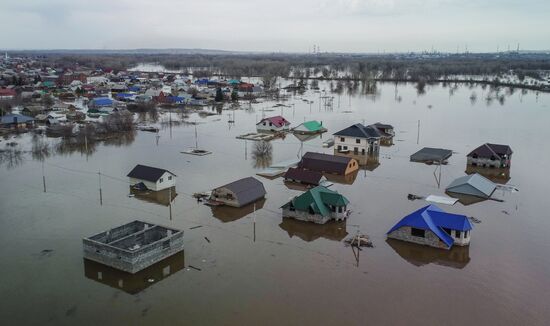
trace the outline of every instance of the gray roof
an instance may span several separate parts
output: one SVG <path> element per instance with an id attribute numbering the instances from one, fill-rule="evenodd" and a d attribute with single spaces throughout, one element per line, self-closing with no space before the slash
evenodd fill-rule
<path id="1" fill-rule="evenodd" d="M 164 173 L 169 173 L 175 176 L 176 175 L 169 171 L 164 169 L 153 167 L 138 164 L 128 173 L 127 177 L 154 182 L 157 182 L 161 178 Z"/>
<path id="2" fill-rule="evenodd" d="M 233 182 L 220 187 L 218 188 L 225 188 L 233 192 L 237 199 L 240 205 L 245 205 L 253 202 L 265 196 L 266 192 L 263 183 L 252 177 L 248 177 Z"/>
<path id="3" fill-rule="evenodd" d="M 366 126 L 358 123 L 353 125 L 349 127 L 334 133 L 335 136 L 344 136 L 360 138 L 381 138 L 382 135 L 380 133 L 375 127 L 370 125 Z"/>
<path id="4" fill-rule="evenodd" d="M 496 184 L 481 175 L 476 173 L 476 174 L 469 175 L 458 178 L 453 181 L 446 189 L 447 192 L 460 194 L 469 195 L 482 198 L 488 198 L 492 195 L 496 188 Z"/>
<path id="5" fill-rule="evenodd" d="M 410 160 L 414 162 L 438 161 L 443 161 L 447 159 L 452 156 L 452 151 L 447 149 L 435 148 L 425 147 L 410 156 Z"/>

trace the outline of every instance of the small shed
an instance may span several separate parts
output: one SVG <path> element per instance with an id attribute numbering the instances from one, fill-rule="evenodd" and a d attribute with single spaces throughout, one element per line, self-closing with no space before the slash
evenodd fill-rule
<path id="1" fill-rule="evenodd" d="M 252 177 L 247 177 L 219 187 L 212 190 L 210 201 L 219 202 L 226 205 L 236 207 L 241 207 L 259 200 L 265 197 L 266 193 L 263 183 Z"/>
<path id="2" fill-rule="evenodd" d="M 358 161 L 349 157 L 338 156 L 320 153 L 311 152 L 307 152 L 302 158 L 298 165 L 298 167 L 303 169 L 325 173 L 341 175 L 347 175 L 359 169 Z"/>
<path id="3" fill-rule="evenodd" d="M 349 201 L 347 198 L 337 192 L 322 186 L 318 186 L 311 189 L 299 196 L 295 197 L 281 207 L 282 211 L 283 217 L 290 217 L 299 220 L 313 222 L 319 224 L 324 224 L 330 220 L 335 220 L 337 221 L 344 220 L 349 216 L 350 212 L 347 208 Z"/>
<path id="4" fill-rule="evenodd" d="M 452 151 L 447 149 L 435 148 L 425 147 L 410 156 L 410 161 L 415 162 L 429 163 L 438 162 L 444 162 L 452 156 Z"/>
<path id="5" fill-rule="evenodd" d="M 295 182 L 307 185 L 312 185 L 316 186 L 326 179 L 321 172 L 315 171 L 306 170 L 302 168 L 289 168 L 284 175 L 285 181 Z"/>
<path id="6" fill-rule="evenodd" d="M 172 187 L 174 187 L 176 183 L 176 175 L 169 171 L 164 169 L 137 164 L 127 175 L 130 179 L 130 184 L 134 187 L 138 185 L 142 184 L 148 189 L 154 191 L 158 191 Z"/>
<path id="7" fill-rule="evenodd" d="M 464 176 L 456 179 L 446 188 L 446 192 L 453 194 L 465 195 L 488 199 L 492 195 L 496 188 L 496 184 L 476 172 L 475 174 Z"/>
<path id="8" fill-rule="evenodd" d="M 387 237 L 393 239 L 401 240 L 414 243 L 431 246 L 436 248 L 449 249 L 454 245 L 462 246 L 469 245 L 470 241 L 470 231 L 473 229 L 471 223 L 465 215 L 452 214 L 446 212 L 434 205 L 428 205 L 404 217 L 387 232 Z"/>

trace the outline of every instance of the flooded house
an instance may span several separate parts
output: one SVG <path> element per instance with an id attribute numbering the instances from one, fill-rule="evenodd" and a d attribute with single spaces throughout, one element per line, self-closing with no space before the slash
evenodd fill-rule
<path id="1" fill-rule="evenodd" d="M 473 174 L 464 176 L 456 179 L 446 188 L 446 192 L 454 196 L 454 194 L 471 196 L 486 199 L 490 198 L 496 189 L 496 184 L 490 180 L 477 173 Z"/>
<path id="2" fill-rule="evenodd" d="M 253 203 L 265 197 L 266 193 L 263 183 L 252 177 L 247 177 L 213 189 L 209 200 L 213 203 L 217 203 L 235 207 L 242 207 L 251 203 Z"/>
<path id="3" fill-rule="evenodd" d="M 176 181 L 176 175 L 169 171 L 164 169 L 138 164 L 128 173 L 127 177 L 129 177 L 131 186 L 134 188 L 145 190 L 158 191 L 170 188 L 175 187 Z"/>
<path id="4" fill-rule="evenodd" d="M 311 121 L 307 121 L 300 124 L 291 130 L 295 133 L 302 134 L 312 134 L 323 133 L 327 131 L 327 129 L 323 127 L 322 122 L 318 122 L 318 121 L 313 120 Z"/>
<path id="5" fill-rule="evenodd" d="M 312 152 L 307 152 L 302 158 L 298 165 L 299 168 L 324 173 L 340 175 L 348 175 L 358 170 L 359 166 L 358 162 L 352 158 Z"/>
<path id="6" fill-rule="evenodd" d="M 294 168 L 290 167 L 286 172 L 283 177 L 285 181 L 293 182 L 298 183 L 305 185 L 312 186 L 317 186 L 326 180 L 326 179 L 321 172 L 308 170 L 300 168 Z"/>
<path id="7" fill-rule="evenodd" d="M 476 167 L 499 168 L 509 168 L 511 164 L 511 160 L 513 152 L 510 146 L 506 145 L 486 143 L 471 151 L 467 156 L 467 165 Z"/>
<path id="8" fill-rule="evenodd" d="M 358 123 L 332 134 L 334 135 L 334 151 L 336 155 L 341 154 L 367 155 L 369 153 L 378 152 L 380 144 L 381 134 L 378 129 L 372 126 L 366 126 Z"/>
<path id="9" fill-rule="evenodd" d="M 378 122 L 372 125 L 370 125 L 377 129 L 381 136 L 380 143 L 381 146 L 388 146 L 388 147 L 393 145 L 393 139 L 395 135 L 394 127 L 393 126 L 389 124 L 385 124 Z"/>
<path id="10" fill-rule="evenodd" d="M 410 161 L 414 162 L 427 163 L 431 164 L 432 163 L 438 163 L 445 164 L 447 160 L 452 156 L 452 151 L 447 149 L 425 147 L 410 156 Z"/>
<path id="11" fill-rule="evenodd" d="M 35 120 L 34 118 L 19 114 L 6 114 L 0 118 L 0 127 L 17 129 L 32 128 L 34 125 Z"/>
<path id="12" fill-rule="evenodd" d="M 322 186 L 317 186 L 300 195 L 295 197 L 281 207 L 283 217 L 288 217 L 303 221 L 312 222 L 319 224 L 324 224 L 330 220 L 340 221 L 345 219 L 349 216 L 350 212 L 347 208 L 349 201 L 347 198 L 337 192 Z"/>
<path id="13" fill-rule="evenodd" d="M 387 237 L 391 239 L 395 239 L 438 248 L 449 249 L 454 245 L 461 246 L 469 245 L 472 227 L 471 223 L 465 215 L 452 214 L 446 212 L 434 205 L 428 205 L 404 217 L 387 232 Z"/>
<path id="14" fill-rule="evenodd" d="M 289 130 L 290 122 L 285 119 L 284 117 L 280 116 L 275 116 L 273 117 L 264 118 L 261 120 L 256 125 L 257 131 L 260 132 L 273 132 L 284 131 Z"/>
<path id="15" fill-rule="evenodd" d="M 83 239 L 84 258 L 133 274 L 138 272 L 166 258 L 183 250 L 183 231 L 137 220 L 112 229 L 111 229 Z"/>
<path id="16" fill-rule="evenodd" d="M 100 97 L 92 99 L 88 104 L 88 107 L 91 108 L 96 109 L 110 107 L 114 105 L 114 101 L 110 98 L 106 97 Z"/>

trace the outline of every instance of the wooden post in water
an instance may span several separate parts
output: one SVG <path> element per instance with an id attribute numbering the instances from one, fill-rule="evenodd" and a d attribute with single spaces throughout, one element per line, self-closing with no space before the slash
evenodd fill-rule
<path id="1" fill-rule="evenodd" d="M 43 185 L 43 190 L 45 194 L 46 192 L 46 183 L 45 179 L 44 166 L 44 160 L 42 160 L 42 169 Z"/>
<path id="2" fill-rule="evenodd" d="M 101 173 L 99 169 L 98 173 L 99 181 L 99 194 L 100 204 L 102 207 L 102 192 L 101 177 Z"/>
<path id="3" fill-rule="evenodd" d="M 256 237 L 256 204 L 254 203 L 253 220 L 253 240 L 255 243 Z"/>

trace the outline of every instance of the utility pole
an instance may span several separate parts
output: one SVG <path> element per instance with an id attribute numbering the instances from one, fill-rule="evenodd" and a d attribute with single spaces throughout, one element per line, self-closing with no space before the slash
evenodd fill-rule
<path id="1" fill-rule="evenodd" d="M 417 144 L 419 144 L 420 128 L 420 120 L 418 120 L 417 135 Z"/>
<path id="2" fill-rule="evenodd" d="M 172 219 L 172 193 L 171 188 L 173 187 L 170 187 L 169 190 L 169 215 L 171 221 Z"/>
<path id="3" fill-rule="evenodd" d="M 198 139 L 197 132 L 197 128 L 196 121 L 194 126 L 195 128 L 195 149 L 198 149 Z"/>
<path id="4" fill-rule="evenodd" d="M 254 203 L 253 220 L 253 240 L 255 243 L 256 237 L 256 204 Z"/>

